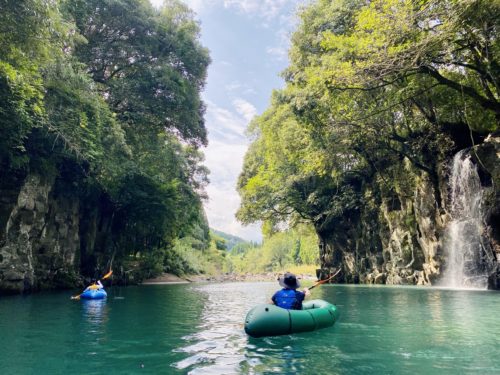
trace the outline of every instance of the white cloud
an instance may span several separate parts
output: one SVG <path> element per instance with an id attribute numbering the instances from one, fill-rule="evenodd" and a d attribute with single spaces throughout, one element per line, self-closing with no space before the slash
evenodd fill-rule
<path id="1" fill-rule="evenodd" d="M 241 83 L 237 81 L 234 81 L 229 84 L 225 85 L 225 89 L 228 91 L 234 91 L 242 88 L 243 87 Z"/>
<path id="2" fill-rule="evenodd" d="M 262 237 L 259 224 L 248 226 L 241 225 L 235 218 L 235 214 L 240 204 L 240 199 L 239 195 L 235 193 L 235 183 L 228 181 L 224 183 L 220 182 L 214 184 L 210 184 L 207 188 L 207 192 L 210 198 L 205 204 L 205 208 L 209 221 L 211 227 L 221 230 L 227 233 L 233 234 L 249 240 L 260 241 Z M 226 159 L 223 164 L 228 163 L 233 164 L 229 161 L 238 154 L 228 153 Z"/>
<path id="3" fill-rule="evenodd" d="M 216 176 L 217 179 L 210 178 L 215 181 L 211 184 L 216 184 L 223 185 L 227 188 L 229 183 L 231 189 L 236 193 L 236 180 L 241 170 L 244 156 L 248 147 L 248 144 L 228 144 L 224 142 L 213 140 L 210 143 L 205 152 L 205 162 L 211 171 L 211 176 Z"/>
<path id="4" fill-rule="evenodd" d="M 238 12 L 246 14 L 250 16 L 257 16 L 269 21 L 279 16 L 283 9 L 292 6 L 294 7 L 299 4 L 304 2 L 300 0 L 181 0 L 197 13 L 200 13 L 203 9 L 221 6 L 228 9 L 236 9 Z M 163 3 L 163 0 L 149 0 L 157 7 Z"/>
<path id="5" fill-rule="evenodd" d="M 250 95 L 256 95 L 257 91 L 249 85 L 248 84 L 244 84 L 238 81 L 234 81 L 230 83 L 225 85 L 224 88 L 227 92 L 238 92 L 239 94 Z"/>
<path id="6" fill-rule="evenodd" d="M 281 24 L 283 17 L 283 10 L 287 9 L 291 9 L 294 11 L 298 5 L 303 4 L 309 0 L 303 1 L 305 0 L 180 0 L 197 13 L 199 13 L 206 8 L 222 6 L 227 9 L 235 9 L 239 12 L 251 16 L 256 16 L 269 21 L 276 18 L 279 18 Z M 164 0 L 149 0 L 156 7 L 160 7 L 163 3 Z"/>
<path id="7" fill-rule="evenodd" d="M 244 156 L 248 148 L 248 140 L 244 134 L 248 122 L 256 113 L 255 107 L 250 103 L 242 99 L 237 99 L 233 101 L 234 108 L 230 110 L 219 107 L 214 103 L 207 100 L 206 126 L 209 132 L 209 144 L 205 151 L 205 165 L 209 168 L 211 184 L 206 189 L 209 199 L 204 206 L 211 227 L 236 235 L 249 240 L 261 241 L 260 225 L 255 225 L 244 227 L 235 219 L 235 214 L 240 204 L 240 198 L 236 190 L 237 180 L 242 169 Z"/>
<path id="8" fill-rule="evenodd" d="M 289 4 L 295 4 L 299 2 L 296 0 L 290 1 L 292 0 L 224 0 L 224 7 L 229 8 L 233 7 L 234 8 L 241 12 L 252 16 L 256 15 L 265 19 L 268 20 L 272 19 L 279 15 L 283 8 L 291 5 Z"/>
<path id="9" fill-rule="evenodd" d="M 237 114 L 226 109 L 219 107 L 214 103 L 208 100 L 206 101 L 207 107 L 206 116 L 206 125 L 208 130 L 210 142 L 213 140 L 224 140 L 229 143 L 239 142 L 244 142 L 245 138 L 246 121 Z"/>
<path id="10" fill-rule="evenodd" d="M 254 105 L 243 99 L 239 98 L 233 100 L 233 104 L 239 114 L 245 119 L 247 123 L 250 122 L 257 113 L 257 110 Z"/>
<path id="11" fill-rule="evenodd" d="M 276 47 L 267 47 L 266 50 L 267 53 L 272 56 L 279 60 L 286 60 L 288 53 L 288 51 L 286 47 L 282 46 L 278 46 Z"/>
<path id="12" fill-rule="evenodd" d="M 290 40 L 291 30 L 293 30 L 298 20 L 294 13 L 288 16 L 284 15 L 280 15 L 280 20 L 281 28 L 277 31 L 276 36 L 276 44 L 273 46 L 269 46 L 266 48 L 266 52 L 273 57 L 279 61 L 283 61 L 287 60 L 288 56 L 288 50 L 290 46 Z"/>

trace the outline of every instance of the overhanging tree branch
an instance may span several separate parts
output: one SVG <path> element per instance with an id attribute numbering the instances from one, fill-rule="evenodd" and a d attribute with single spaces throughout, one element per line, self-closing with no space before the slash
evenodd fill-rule
<path id="1" fill-rule="evenodd" d="M 447 78 L 442 75 L 436 70 L 426 65 L 420 67 L 420 72 L 431 76 L 436 79 L 439 83 L 451 88 L 458 92 L 463 93 L 478 102 L 483 108 L 494 111 L 496 115 L 500 115 L 500 102 L 490 100 L 483 96 L 479 93 L 473 88 L 469 86 L 463 85 Z"/>

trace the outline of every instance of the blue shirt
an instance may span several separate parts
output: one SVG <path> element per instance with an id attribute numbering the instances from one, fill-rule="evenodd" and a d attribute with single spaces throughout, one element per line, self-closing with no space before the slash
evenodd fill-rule
<path id="1" fill-rule="evenodd" d="M 272 300 L 276 306 L 287 309 L 298 310 L 302 310 L 302 302 L 306 296 L 303 292 L 297 291 L 293 289 L 284 288 L 278 291 L 273 295 Z"/>

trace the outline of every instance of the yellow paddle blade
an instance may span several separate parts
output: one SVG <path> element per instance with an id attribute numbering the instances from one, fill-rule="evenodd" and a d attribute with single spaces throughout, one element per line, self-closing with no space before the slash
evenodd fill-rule
<path id="1" fill-rule="evenodd" d="M 104 279 L 108 278 L 112 275 L 113 271 L 111 270 L 105 275 L 104 275 L 102 279 Z"/>

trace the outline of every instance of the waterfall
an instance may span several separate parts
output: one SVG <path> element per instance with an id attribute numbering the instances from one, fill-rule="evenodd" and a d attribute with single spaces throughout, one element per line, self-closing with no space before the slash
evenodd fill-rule
<path id="1" fill-rule="evenodd" d="M 483 192 L 476 165 L 471 160 L 470 154 L 464 151 L 455 154 L 451 168 L 449 184 L 449 209 L 451 220 L 446 229 L 444 237 L 444 252 L 447 258 L 442 280 L 442 286 L 457 288 L 486 288 L 488 275 L 487 254 L 483 245 L 482 233 L 484 229 L 483 220 L 482 204 Z"/>

